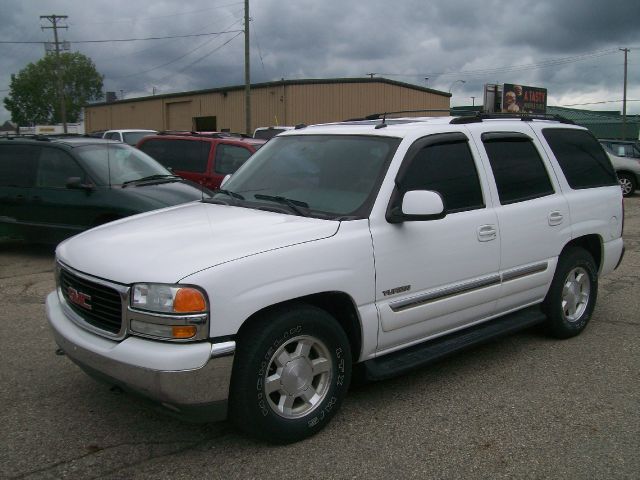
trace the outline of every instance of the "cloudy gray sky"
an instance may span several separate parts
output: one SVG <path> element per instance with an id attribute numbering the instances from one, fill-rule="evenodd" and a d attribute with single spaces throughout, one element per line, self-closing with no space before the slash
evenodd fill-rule
<path id="1" fill-rule="evenodd" d="M 361 77 L 372 74 L 453 93 L 452 106 L 481 102 L 483 83 L 515 83 L 546 87 L 549 94 L 549 105 L 592 104 L 574 108 L 622 110 L 624 54 L 618 48 L 630 48 L 628 68 L 628 113 L 640 114 L 640 1 L 634 0 L 362 0 L 251 0 L 251 67 L 252 83 L 281 79 Z M 43 42 L 52 40 L 52 31 L 39 28 L 48 22 L 40 20 L 39 15 L 69 15 L 60 39 L 71 41 L 71 49 L 91 57 L 104 78 L 104 87 L 128 98 L 166 93 L 243 84 L 244 75 L 243 10 L 243 0 L 108 0 L 0 0 L 0 42 Z M 43 45 L 0 43 L 0 99 L 8 93 L 10 76 L 45 55 Z M 122 42 L 80 43 L 84 41 L 208 34 L 214 32 L 230 32 L 182 38 Z M 10 117 L 0 105 L 0 124 Z"/>

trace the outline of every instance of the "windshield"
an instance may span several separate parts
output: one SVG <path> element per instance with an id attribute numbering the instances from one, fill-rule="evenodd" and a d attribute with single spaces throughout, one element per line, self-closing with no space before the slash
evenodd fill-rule
<path id="1" fill-rule="evenodd" d="M 126 144 L 118 143 L 102 143 L 77 147 L 76 152 L 98 185 L 120 185 L 126 182 L 156 175 L 172 175 L 171 172 L 146 154 Z"/>
<path id="2" fill-rule="evenodd" d="M 390 160 L 400 142 L 398 138 L 354 135 L 290 135 L 273 139 L 250 158 L 231 178 L 224 186 L 225 190 L 242 195 L 248 207 L 255 203 L 283 209 L 283 204 L 291 207 L 292 202 L 299 208 L 291 208 L 292 213 L 300 213 L 300 207 L 304 208 L 305 213 L 322 218 L 349 217 L 361 218 L 367 215 Z"/>

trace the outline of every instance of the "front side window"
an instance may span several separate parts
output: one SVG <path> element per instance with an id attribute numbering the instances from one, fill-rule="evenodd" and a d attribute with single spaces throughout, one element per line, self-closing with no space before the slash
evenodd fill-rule
<path id="1" fill-rule="evenodd" d="M 2 144 L 0 147 L 0 186 L 21 187 L 32 187 L 35 182 L 37 164 L 37 160 L 40 153 L 41 147 L 29 145 L 18 145 Z"/>
<path id="2" fill-rule="evenodd" d="M 124 183 L 156 175 L 163 176 L 171 176 L 171 172 L 143 152 L 126 144 L 116 144 L 103 143 L 76 147 L 75 151 L 83 165 L 89 172 L 98 185 L 120 185 Z"/>
<path id="3" fill-rule="evenodd" d="M 180 171 L 196 173 L 206 173 L 211 143 L 202 141 L 174 139 L 151 139 L 140 145 L 140 150 L 144 152 L 156 160 L 164 166 L 175 171 Z"/>
<path id="4" fill-rule="evenodd" d="M 292 135 L 274 138 L 251 157 L 231 178 L 223 188 L 241 195 L 246 201 L 244 205 L 254 208 L 276 208 L 280 202 L 279 210 L 283 209 L 282 202 L 293 201 L 304 209 L 305 214 L 323 218 L 365 218 L 369 212 L 390 161 L 400 142 L 399 138 L 358 135 Z M 214 198 L 224 199 L 223 194 L 217 194 Z"/>
<path id="5" fill-rule="evenodd" d="M 252 152 L 245 148 L 221 143 L 216 146 L 215 165 L 215 172 L 223 175 L 232 174 L 251 156 Z"/>
<path id="6" fill-rule="evenodd" d="M 614 185 L 618 184 L 617 177 L 609 159 L 603 149 L 592 135 L 585 130 L 548 128 L 541 130 L 555 156 L 569 184 L 572 189 L 580 189 Z"/>
<path id="7" fill-rule="evenodd" d="M 400 185 L 400 194 L 412 190 L 429 190 L 438 192 L 441 196 L 447 213 L 451 213 L 485 207 L 478 175 L 473 157 L 466 141 L 429 145 L 421 149 L 411 161 Z"/>
<path id="8" fill-rule="evenodd" d="M 500 202 L 503 205 L 519 202 L 553 194 L 554 190 L 550 179 L 541 157 L 530 138 L 523 134 L 498 133 L 483 134 L 482 138 L 491 166 L 498 191 Z"/>
<path id="9" fill-rule="evenodd" d="M 81 168 L 70 155 L 59 149 L 46 147 L 42 149 L 38 164 L 36 184 L 39 187 L 65 188 L 69 178 L 76 177 L 84 178 L 84 173 Z"/>

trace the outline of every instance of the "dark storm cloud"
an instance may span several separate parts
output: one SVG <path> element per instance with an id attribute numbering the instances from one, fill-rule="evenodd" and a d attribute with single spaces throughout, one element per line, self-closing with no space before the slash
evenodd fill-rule
<path id="1" fill-rule="evenodd" d="M 287 2 L 272 0 L 251 0 L 252 34 L 252 81 L 301 78 L 360 77 L 372 72 L 396 80 L 425 85 L 445 91 L 452 89 L 454 105 L 469 103 L 471 95 L 480 103 L 484 82 L 535 84 L 549 88 L 550 104 L 614 100 L 621 99 L 622 54 L 617 47 L 640 47 L 640 31 L 636 25 L 640 14 L 640 2 L 628 0 L 509 0 L 431 0 L 366 1 L 302 0 Z M 27 2 L 0 0 L 0 40 L 51 40 L 51 31 L 40 31 L 39 14 L 67 14 L 69 29 L 61 34 L 66 39 L 106 39 L 174 35 L 242 29 L 243 3 L 235 0 L 146 1 L 100 0 L 81 2 L 66 0 L 46 0 Z M 105 89 L 124 93 L 126 97 L 175 92 L 239 84 L 243 83 L 243 36 L 230 33 L 217 36 L 126 43 L 74 44 L 72 48 L 90 56 L 105 79 Z M 42 45 L 0 45 L 0 91 L 8 88 L 10 75 L 43 55 Z M 640 99 L 638 49 L 629 55 L 629 99 Z M 574 55 L 562 64 L 545 64 L 541 62 Z M 620 102 L 600 105 L 600 109 L 621 109 Z M 638 112 L 640 102 L 629 103 L 629 111 Z M 0 123 L 9 118 L 0 106 Z M 533 63 L 537 68 L 519 68 Z"/>

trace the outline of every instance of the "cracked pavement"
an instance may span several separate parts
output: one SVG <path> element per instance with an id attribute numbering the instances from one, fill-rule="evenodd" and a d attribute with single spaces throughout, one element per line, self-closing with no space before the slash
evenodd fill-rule
<path id="1" fill-rule="evenodd" d="M 625 257 L 620 269 L 600 281 L 598 304 L 588 329 L 579 337 L 563 341 L 552 340 L 533 330 L 484 345 L 410 374 L 387 381 L 352 387 L 343 406 L 327 429 L 311 439 L 288 446 L 269 446 L 243 437 L 228 423 L 197 425 L 181 422 L 126 394 L 117 394 L 87 376 L 64 356 L 59 357 L 44 315 L 44 298 L 53 288 L 53 248 L 0 241 L 0 405 L 0 478 L 30 479 L 231 478 L 433 478 L 441 479 L 478 478 L 637 478 L 640 471 L 640 195 L 625 200 Z"/>

